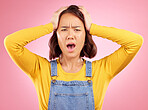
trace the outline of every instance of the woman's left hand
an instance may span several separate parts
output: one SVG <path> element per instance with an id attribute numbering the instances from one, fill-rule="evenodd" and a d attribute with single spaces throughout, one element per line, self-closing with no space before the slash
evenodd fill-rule
<path id="1" fill-rule="evenodd" d="M 92 20 L 89 13 L 88 12 L 83 6 L 79 6 L 80 9 L 79 10 L 83 13 L 85 21 L 86 28 L 89 32 L 90 31 L 91 23 L 92 25 Z"/>

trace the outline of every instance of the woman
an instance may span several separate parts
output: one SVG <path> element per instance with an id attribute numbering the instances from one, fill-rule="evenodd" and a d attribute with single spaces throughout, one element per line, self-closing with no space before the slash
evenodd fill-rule
<path id="1" fill-rule="evenodd" d="M 89 14 L 84 7 L 80 6 L 70 5 L 72 6 L 60 8 L 58 11 L 56 11 L 51 19 L 51 22 L 45 25 L 24 29 L 16 32 L 7 36 L 4 42 L 6 49 L 8 53 L 12 59 L 32 80 L 35 86 L 39 100 L 39 106 L 40 110 L 95 110 L 102 110 L 102 106 L 105 94 L 110 81 L 116 75 L 127 66 L 137 53 L 142 45 L 143 44 L 143 40 L 142 36 L 132 32 L 126 30 L 103 26 L 97 25 L 93 23 Z M 81 57 L 85 57 L 92 58 L 96 55 L 96 47 L 91 35 L 96 35 L 96 36 L 108 39 L 121 45 L 121 47 L 113 53 L 99 60 L 97 60 L 90 62 Z M 30 42 L 34 40 L 52 32 L 54 31 L 49 43 L 50 47 L 50 61 L 42 57 L 31 52 L 27 48 L 23 47 Z"/>

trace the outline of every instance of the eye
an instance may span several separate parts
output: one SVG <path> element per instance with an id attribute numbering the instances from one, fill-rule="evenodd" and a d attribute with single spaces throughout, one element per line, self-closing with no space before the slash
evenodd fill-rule
<path id="1" fill-rule="evenodd" d="M 60 31 L 67 31 L 67 29 L 63 29 Z"/>
<path id="2" fill-rule="evenodd" d="M 80 31 L 82 30 L 76 29 L 74 30 L 76 31 Z"/>

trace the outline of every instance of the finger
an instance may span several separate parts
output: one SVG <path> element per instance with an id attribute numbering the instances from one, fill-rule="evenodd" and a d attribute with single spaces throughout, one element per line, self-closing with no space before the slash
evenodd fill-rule
<path id="1" fill-rule="evenodd" d="M 68 6 L 64 6 L 66 7 L 62 7 L 55 12 L 54 14 L 55 16 L 59 16 L 62 11 L 66 10 Z"/>
<path id="2" fill-rule="evenodd" d="M 86 8 L 82 7 L 84 6 L 79 6 L 80 11 L 81 10 L 85 10 L 83 11 L 87 12 Z"/>
<path id="3" fill-rule="evenodd" d="M 83 6 L 78 6 L 79 8 L 83 8 Z"/>
<path id="4" fill-rule="evenodd" d="M 90 15 L 86 9 L 82 8 L 78 9 L 85 15 L 83 16 L 89 16 L 90 18 Z"/>
<path id="5" fill-rule="evenodd" d="M 66 7 L 62 7 L 58 10 L 56 11 L 59 13 L 68 8 L 68 6 L 64 6 Z"/>

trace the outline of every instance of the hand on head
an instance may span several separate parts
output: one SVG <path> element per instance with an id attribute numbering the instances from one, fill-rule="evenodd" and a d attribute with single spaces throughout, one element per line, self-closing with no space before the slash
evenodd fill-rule
<path id="1" fill-rule="evenodd" d="M 80 11 L 83 13 L 85 21 L 86 28 L 89 32 L 90 31 L 91 23 L 92 25 L 92 20 L 89 13 L 88 12 L 83 6 L 78 6 Z M 53 28 L 54 30 L 57 29 L 58 24 L 59 16 L 61 12 L 68 8 L 68 6 L 64 6 L 66 7 L 62 7 L 56 11 L 53 15 L 51 19 L 51 23 L 53 24 Z"/>
<path id="2" fill-rule="evenodd" d="M 79 6 L 80 9 L 79 10 L 83 13 L 85 21 L 86 28 L 89 32 L 90 31 L 91 23 L 92 25 L 92 20 L 90 15 L 86 9 L 82 6 Z"/>
<path id="3" fill-rule="evenodd" d="M 51 23 L 53 24 L 53 28 L 54 30 L 57 29 L 59 17 L 60 13 L 64 10 L 68 8 L 68 6 L 64 6 L 66 7 L 62 7 L 55 12 L 54 13 L 51 19 Z"/>

